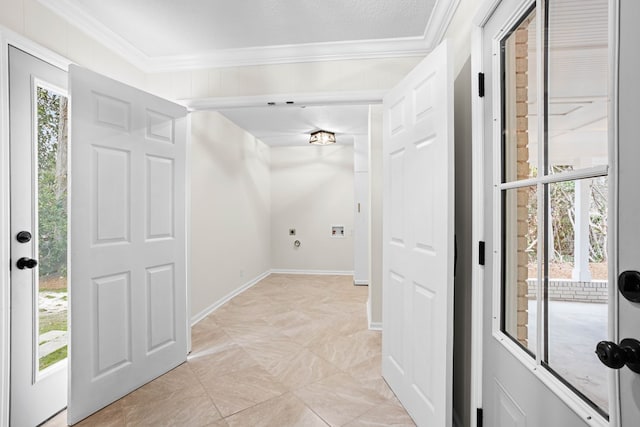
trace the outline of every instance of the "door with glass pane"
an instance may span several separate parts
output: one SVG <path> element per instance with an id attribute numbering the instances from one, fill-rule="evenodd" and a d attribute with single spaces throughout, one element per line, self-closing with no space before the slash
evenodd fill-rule
<path id="1" fill-rule="evenodd" d="M 638 119 L 640 115 L 640 86 L 637 79 L 640 60 L 638 45 L 640 38 L 640 3 L 636 0 L 621 0 L 619 4 L 620 10 L 619 75 L 618 97 L 619 141 L 617 154 L 618 164 L 615 171 L 618 184 L 617 207 L 617 238 L 614 243 L 619 252 L 617 273 L 622 274 L 626 271 L 640 272 L 640 245 L 640 189 L 640 169 L 637 164 L 640 157 L 640 145 L 638 141 Z M 619 281 L 619 300 L 618 305 L 619 315 L 618 340 L 613 340 L 620 344 L 623 339 L 640 340 L 640 301 L 637 282 L 623 287 Z M 640 375 L 627 367 L 619 369 L 620 377 L 620 425 L 624 427 L 637 425 L 640 418 Z M 622 291 L 627 295 L 623 296 Z"/>
<path id="2" fill-rule="evenodd" d="M 598 342 L 610 338 L 609 309 L 612 259 L 608 239 L 610 186 L 609 177 L 609 72 L 609 0 L 550 0 L 546 1 L 502 1 L 483 29 L 483 61 L 486 78 L 484 154 L 485 162 L 485 237 L 487 241 L 487 262 L 485 267 L 483 373 L 483 405 L 486 425 L 578 426 L 607 424 L 612 408 L 609 400 L 611 372 L 600 363 L 594 351 Z"/>
<path id="3" fill-rule="evenodd" d="M 10 74 L 11 228 L 11 405 L 10 414 L 12 426 L 31 426 L 39 424 L 66 406 L 67 396 L 67 354 L 68 344 L 67 309 L 67 266 L 67 168 L 67 119 L 68 105 L 66 72 L 10 46 L 9 57 Z"/>

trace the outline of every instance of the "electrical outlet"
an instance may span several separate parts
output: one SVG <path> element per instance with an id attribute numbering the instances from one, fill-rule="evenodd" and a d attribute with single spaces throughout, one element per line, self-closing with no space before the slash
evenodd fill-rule
<path id="1" fill-rule="evenodd" d="M 294 228 L 290 228 L 289 231 L 289 235 L 291 236 L 295 236 L 296 234 L 296 229 Z"/>

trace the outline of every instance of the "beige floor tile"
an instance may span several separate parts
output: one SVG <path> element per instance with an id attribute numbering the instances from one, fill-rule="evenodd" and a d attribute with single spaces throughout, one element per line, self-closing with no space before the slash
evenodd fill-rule
<path id="1" fill-rule="evenodd" d="M 381 356 L 377 354 L 377 356 L 352 367 L 349 370 L 349 374 L 355 379 L 360 382 L 363 386 L 372 390 L 390 400 L 394 400 L 396 399 L 395 395 L 381 375 Z"/>
<path id="2" fill-rule="evenodd" d="M 348 336 L 342 336 L 332 340 L 319 340 L 319 342 L 308 347 L 312 352 L 330 362 L 342 370 L 347 371 L 351 368 L 374 357 L 381 352 L 380 332 L 364 330 Z"/>
<path id="3" fill-rule="evenodd" d="M 352 302 L 337 300 L 333 299 L 323 301 L 323 303 L 314 305 L 305 310 L 310 313 L 316 313 L 319 315 L 327 315 L 349 313 L 358 312 L 362 312 L 362 310 L 366 310 L 366 302 Z"/>
<path id="4" fill-rule="evenodd" d="M 171 400 L 175 398 L 186 394 L 194 396 L 201 392 L 197 378 L 189 366 L 185 363 L 141 387 L 124 397 L 119 401 L 123 407 L 129 407 L 142 404 L 151 401 L 158 401 Z"/>
<path id="5" fill-rule="evenodd" d="M 373 379 L 357 379 L 364 387 L 374 391 L 378 394 L 384 397 L 389 400 L 393 400 L 397 398 L 384 379 L 381 377 Z"/>
<path id="6" fill-rule="evenodd" d="M 340 373 L 297 390 L 293 393 L 298 397 L 327 423 L 333 426 L 341 426 L 379 405 L 386 403 L 386 399 L 372 390 L 364 387 L 349 375 Z"/>
<path id="7" fill-rule="evenodd" d="M 271 375 L 263 369 L 259 367 L 254 367 L 227 375 L 220 377 L 211 378 L 205 377 L 200 380 L 219 411 L 223 417 L 226 417 L 262 402 L 283 394 L 288 390 Z"/>
<path id="8" fill-rule="evenodd" d="M 290 311 L 284 311 L 273 315 L 269 317 L 264 319 L 268 323 L 279 328 L 284 332 L 288 329 L 305 327 L 309 326 L 312 319 L 299 310 L 292 310 Z"/>
<path id="9" fill-rule="evenodd" d="M 117 401 L 76 424 L 74 425 L 81 427 L 118 427 L 125 426 L 125 421 L 123 409 L 120 401 Z M 44 427 L 67 427 L 67 410 L 62 411 L 42 425 Z"/>
<path id="10" fill-rule="evenodd" d="M 271 325 L 263 321 L 255 322 L 248 324 L 235 324 L 222 326 L 225 332 L 232 340 L 238 343 L 243 343 L 257 341 L 261 341 L 275 336 L 282 335 L 281 329 Z"/>
<path id="11" fill-rule="evenodd" d="M 190 355 L 187 362 L 197 377 L 206 376 L 220 376 L 227 375 L 233 372 L 257 366 L 257 362 L 252 358 L 237 344 L 232 345 L 212 352 L 202 352 Z"/>
<path id="12" fill-rule="evenodd" d="M 272 426 L 276 427 L 341 425 L 360 426 L 414 426 L 413 422 L 381 376 L 381 333 L 368 330 L 365 307 L 368 291 L 366 287 L 355 287 L 350 276 L 312 276 L 273 274 L 232 300 L 192 327 L 192 350 L 187 362 L 90 417 L 81 426 L 176 425 L 221 427 Z M 66 425 L 66 412 L 47 422 L 45 427 L 61 427 Z"/>
<path id="13" fill-rule="evenodd" d="M 179 425 L 186 426 L 206 426 L 220 419 L 221 416 L 206 392 L 202 388 L 202 393 L 195 395 L 184 395 L 168 400 L 146 402 L 142 404 L 124 408 L 126 426 L 175 426 Z"/>
<path id="14" fill-rule="evenodd" d="M 306 406 L 297 398 L 289 393 L 284 395 L 267 401 L 238 413 L 225 419 L 230 427 L 327 427 L 326 423 Z"/>
<path id="15" fill-rule="evenodd" d="M 266 366 L 266 370 L 277 378 L 283 384 L 291 389 L 296 389 L 311 383 L 315 382 L 339 372 L 338 369 L 323 359 L 317 356 L 306 349 L 303 350 L 292 356 L 283 358 Z"/>
<path id="16" fill-rule="evenodd" d="M 209 348 L 224 347 L 231 344 L 230 338 L 218 324 L 214 321 L 212 317 L 207 317 L 192 327 L 192 332 L 191 336 L 192 342 L 192 347 L 191 352 L 196 353 Z"/>
<path id="17" fill-rule="evenodd" d="M 335 331 L 332 327 L 331 322 L 331 318 L 325 317 L 321 319 L 312 319 L 309 324 L 294 325 L 281 331 L 292 340 L 303 346 L 309 346 L 324 340 L 335 336 Z M 306 316 L 309 313 L 305 313 Z"/>
<path id="18" fill-rule="evenodd" d="M 264 321 L 261 316 L 257 316 L 253 313 L 251 311 L 250 307 L 239 307 L 227 304 L 209 316 L 211 316 L 217 324 L 223 327 L 228 325 L 245 324 L 264 324 Z"/>
<path id="19" fill-rule="evenodd" d="M 404 408 L 399 405 L 389 404 L 385 404 L 376 407 L 346 425 L 348 427 L 415 427 L 415 424 Z"/>
<path id="20" fill-rule="evenodd" d="M 351 367 L 349 373 L 353 376 L 360 379 L 366 378 L 367 379 L 377 378 L 381 378 L 382 372 L 382 360 L 381 353 L 379 353 L 374 356 L 358 364 Z"/>
<path id="21" fill-rule="evenodd" d="M 242 343 L 240 345 L 258 364 L 264 367 L 272 366 L 283 359 L 292 357 L 302 351 L 304 347 L 285 336 L 281 336 L 261 341 L 257 341 Z"/>
<path id="22" fill-rule="evenodd" d="M 44 426 L 49 427 L 67 427 L 67 412 L 68 411 L 64 410 L 54 416 L 44 423 Z"/>
<path id="23" fill-rule="evenodd" d="M 125 416 L 123 408 L 119 400 L 91 416 L 83 420 L 75 426 L 82 427 L 119 427 L 125 425 Z"/>
<path id="24" fill-rule="evenodd" d="M 76 424 L 76 426 L 83 427 L 120 427 L 125 426 L 125 421 L 124 412 L 120 401 L 117 401 Z M 64 410 L 51 419 L 44 423 L 43 427 L 67 427 L 67 411 Z"/>

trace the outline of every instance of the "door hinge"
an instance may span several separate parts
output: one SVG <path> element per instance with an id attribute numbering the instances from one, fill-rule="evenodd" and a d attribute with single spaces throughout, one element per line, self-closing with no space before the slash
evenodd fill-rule
<path id="1" fill-rule="evenodd" d="M 478 96 L 480 97 L 484 97 L 485 93 L 485 77 L 484 73 L 478 73 Z"/>
<path id="2" fill-rule="evenodd" d="M 481 408 L 477 408 L 477 427 L 482 427 L 483 425 L 483 409 Z"/>
<path id="3" fill-rule="evenodd" d="M 485 266 L 485 242 L 483 241 L 479 241 L 479 260 L 478 258 L 479 265 Z"/>

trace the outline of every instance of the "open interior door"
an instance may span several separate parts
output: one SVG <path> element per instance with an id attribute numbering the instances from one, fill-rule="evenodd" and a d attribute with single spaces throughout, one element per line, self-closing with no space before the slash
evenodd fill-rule
<path id="1" fill-rule="evenodd" d="M 187 353 L 185 208 L 186 109 L 180 106 L 76 66 L 71 66 L 69 72 L 71 103 L 71 293 L 70 390 L 68 408 L 68 423 L 73 424 L 185 361 Z"/>
<path id="2" fill-rule="evenodd" d="M 422 426 L 450 426 L 452 422 L 452 364 L 454 247 L 453 102 L 453 79 L 447 43 L 443 42 L 384 98 L 383 151 L 384 196 L 383 201 L 383 376 L 417 424 Z"/>

